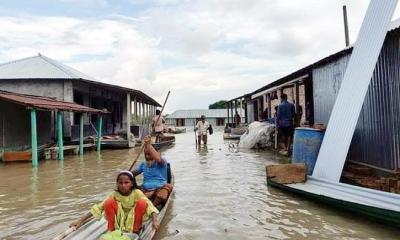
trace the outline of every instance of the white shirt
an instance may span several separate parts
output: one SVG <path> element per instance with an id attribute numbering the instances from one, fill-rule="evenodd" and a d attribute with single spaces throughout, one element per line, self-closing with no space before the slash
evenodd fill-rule
<path id="1" fill-rule="evenodd" d="M 160 116 L 157 115 L 152 118 L 154 119 L 152 119 L 155 130 L 155 132 L 163 132 L 164 128 L 163 119 L 161 116 L 159 119 L 157 118 Z M 158 121 L 156 120 L 158 119 Z"/>
<path id="2" fill-rule="evenodd" d="M 199 135 L 207 135 L 209 126 L 211 125 L 206 121 L 203 123 L 202 121 L 198 121 L 196 125 L 196 127 L 199 131 Z"/>

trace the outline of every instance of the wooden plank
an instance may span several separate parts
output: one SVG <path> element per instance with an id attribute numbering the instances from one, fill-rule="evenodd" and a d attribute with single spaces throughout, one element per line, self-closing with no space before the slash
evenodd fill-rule
<path id="1" fill-rule="evenodd" d="M 271 165 L 267 165 L 266 168 L 267 179 L 270 179 L 276 182 L 281 184 L 298 183 L 302 183 L 306 181 L 306 166 L 303 162 L 298 164 L 287 164 Z"/>

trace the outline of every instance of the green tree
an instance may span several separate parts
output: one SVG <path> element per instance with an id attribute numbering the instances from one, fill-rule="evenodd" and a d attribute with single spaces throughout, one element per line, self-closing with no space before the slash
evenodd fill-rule
<path id="1" fill-rule="evenodd" d="M 226 105 L 227 101 L 225 100 L 222 100 L 218 101 L 214 103 L 209 105 L 209 109 L 225 109 L 226 107 Z"/>

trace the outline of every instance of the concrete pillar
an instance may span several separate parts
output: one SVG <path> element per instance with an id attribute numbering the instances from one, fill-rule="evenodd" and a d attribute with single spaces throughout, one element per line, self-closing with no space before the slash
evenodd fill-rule
<path id="1" fill-rule="evenodd" d="M 229 123 L 229 102 L 226 103 L 227 115 L 227 123 Z"/>
<path id="2" fill-rule="evenodd" d="M 138 108 L 137 107 L 137 99 L 135 96 L 134 101 L 134 112 L 135 120 L 136 120 L 138 115 L 137 112 Z"/>
<path id="3" fill-rule="evenodd" d="M 142 122 L 143 124 L 143 119 L 145 119 L 145 104 L 143 101 L 141 106 L 142 108 Z"/>
<path id="4" fill-rule="evenodd" d="M 139 99 L 139 102 L 136 104 L 138 104 L 137 109 L 138 107 L 138 117 L 141 118 L 142 116 L 142 103 Z"/>
<path id="5" fill-rule="evenodd" d="M 131 105 L 131 97 L 129 92 L 127 95 L 127 117 L 126 130 L 128 145 L 128 147 L 131 147 L 130 136 L 131 131 L 130 131 L 132 110 Z"/>
<path id="6" fill-rule="evenodd" d="M 240 101 L 240 115 L 242 119 L 243 116 L 243 98 L 241 98 Z"/>
<path id="7" fill-rule="evenodd" d="M 103 116 L 101 115 L 99 115 L 97 130 L 98 131 L 97 142 L 97 151 L 99 154 L 101 150 L 101 146 L 102 130 L 102 124 Z"/>
<path id="8" fill-rule="evenodd" d="M 272 118 L 272 111 L 271 106 L 272 108 L 271 99 L 271 93 L 269 93 L 267 94 L 268 108 L 268 118 Z"/>
<path id="9" fill-rule="evenodd" d="M 230 103 L 231 113 L 231 117 L 232 121 L 230 122 L 234 123 L 234 119 L 233 108 L 233 102 Z"/>

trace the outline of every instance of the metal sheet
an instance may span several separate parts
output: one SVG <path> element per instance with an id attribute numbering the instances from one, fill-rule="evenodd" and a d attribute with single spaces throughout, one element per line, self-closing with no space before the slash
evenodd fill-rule
<path id="1" fill-rule="evenodd" d="M 51 110 L 49 111 L 57 110 L 66 111 L 85 112 L 104 113 L 108 113 L 108 111 L 91 108 L 71 102 L 66 102 L 60 101 L 50 98 L 38 96 L 29 95 L 0 91 L 0 99 L 15 103 L 21 105 L 29 107 L 36 108 L 43 110 Z"/>
<path id="2" fill-rule="evenodd" d="M 290 184 L 286 185 L 289 187 L 335 199 L 343 201 L 351 202 L 368 206 L 389 210 L 400 212 L 400 195 L 395 193 L 390 193 L 346 184 L 327 181 L 326 180 L 313 177 L 309 177 L 306 183 Z"/>
<path id="3" fill-rule="evenodd" d="M 328 124 L 329 118 L 331 114 L 333 106 L 340 88 L 341 83 L 346 70 L 350 55 L 346 55 L 338 60 L 317 68 L 313 69 L 313 87 L 314 109 L 314 121 L 317 123 L 321 123 Z"/>
<path id="4" fill-rule="evenodd" d="M 338 182 L 340 178 L 352 138 L 370 81 L 381 49 L 386 35 L 386 30 L 389 26 L 394 11 L 397 4 L 398 0 L 388 0 L 384 2 L 377 0 L 372 0 L 369 6 L 360 31 L 336 101 L 330 118 L 328 127 L 319 154 L 313 174 L 313 176 Z"/>

